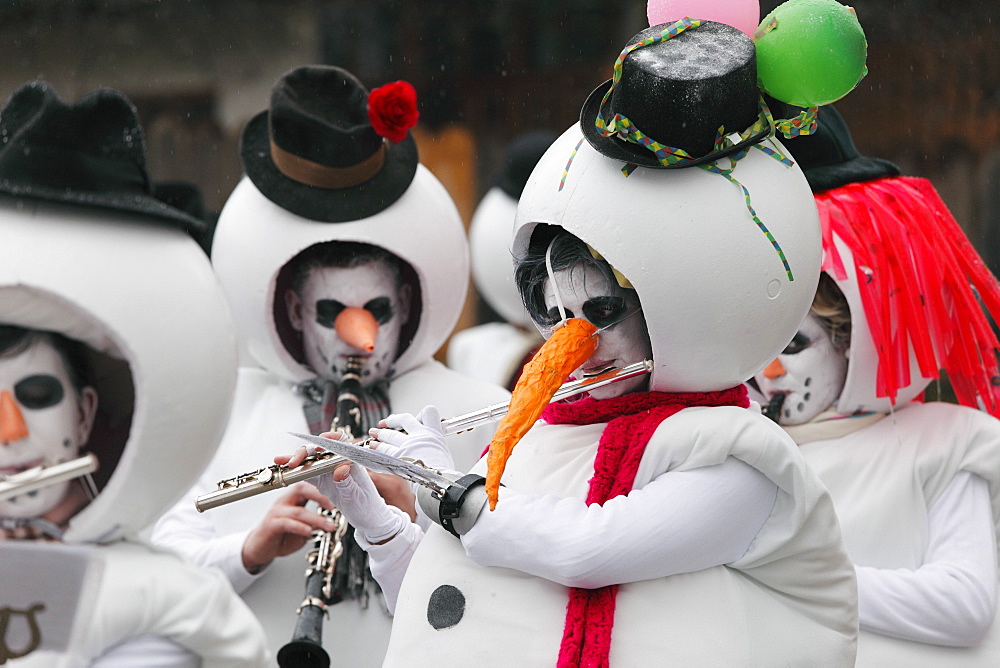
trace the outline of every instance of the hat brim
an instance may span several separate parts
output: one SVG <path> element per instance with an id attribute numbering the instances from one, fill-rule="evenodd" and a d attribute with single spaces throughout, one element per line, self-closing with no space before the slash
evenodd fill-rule
<path id="1" fill-rule="evenodd" d="M 609 79 L 597 87 L 588 97 L 581 110 L 580 123 L 585 138 L 592 147 L 606 157 L 645 167 L 660 169 L 683 169 L 713 162 L 724 157 L 737 153 L 756 144 L 763 142 L 773 134 L 773 128 L 759 132 L 736 144 L 720 150 L 670 165 L 663 165 L 650 150 L 642 146 L 618 139 L 615 135 L 604 137 L 597 128 L 595 122 L 605 95 L 612 85 L 613 80 Z"/>
<path id="2" fill-rule="evenodd" d="M 50 188 L 37 184 L 24 184 L 5 179 L 0 179 L 0 193 L 17 198 L 30 199 L 79 205 L 89 208 L 100 208 L 149 216 L 164 222 L 173 223 L 192 235 L 202 235 L 207 227 L 204 221 L 189 215 L 180 210 L 170 206 L 150 195 L 137 194 L 107 193 L 59 188 Z"/>
<path id="3" fill-rule="evenodd" d="M 813 192 L 819 193 L 853 183 L 865 182 L 883 178 L 899 176 L 901 172 L 898 166 L 887 160 L 872 157 L 862 156 L 838 164 L 802 169 Z"/>
<path id="4" fill-rule="evenodd" d="M 270 135 L 268 127 L 268 112 L 264 111 L 250 120 L 243 132 L 241 144 L 241 156 L 245 172 L 250 180 L 264 196 L 282 208 L 303 217 L 320 222 L 347 222 L 372 216 L 387 208 L 406 192 L 415 175 L 418 161 L 416 145 L 411 135 L 396 144 L 387 144 L 385 163 L 376 176 L 357 186 L 341 189 L 328 189 L 303 184 L 284 175 L 273 163 L 270 151 Z"/>

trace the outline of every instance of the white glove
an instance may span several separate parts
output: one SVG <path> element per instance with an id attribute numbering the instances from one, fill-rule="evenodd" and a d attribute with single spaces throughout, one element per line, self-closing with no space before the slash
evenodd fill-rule
<path id="1" fill-rule="evenodd" d="M 377 544 L 396 536 L 409 522 L 409 516 L 399 509 L 388 505 L 379 494 L 366 469 L 353 462 L 350 466 L 350 473 L 343 481 L 335 481 L 333 474 L 327 474 L 311 479 L 319 491 L 328 497 L 354 527 L 369 543 Z"/>
<path id="2" fill-rule="evenodd" d="M 427 406 L 415 417 L 409 414 L 393 414 L 384 419 L 380 424 L 384 424 L 386 428 L 369 430 L 369 435 L 374 437 L 379 442 L 375 449 L 386 454 L 420 460 L 428 467 L 440 470 L 454 470 L 453 456 L 447 446 L 441 424 L 440 414 L 435 406 Z M 386 448 L 381 444 L 386 444 L 392 447 Z M 399 429 L 406 430 L 403 434 Z"/>

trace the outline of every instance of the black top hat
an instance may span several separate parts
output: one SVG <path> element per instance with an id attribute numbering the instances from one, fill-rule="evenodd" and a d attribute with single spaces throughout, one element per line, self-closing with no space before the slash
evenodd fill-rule
<path id="1" fill-rule="evenodd" d="M 593 91 L 583 106 L 580 123 L 587 141 L 599 152 L 608 157 L 647 167 L 660 168 L 685 168 L 714 161 L 765 140 L 773 131 L 769 125 L 749 137 L 719 150 L 715 144 L 720 126 L 726 134 L 744 132 L 758 121 L 760 114 L 755 45 L 744 33 L 727 25 L 706 21 L 699 26 L 689 28 L 670 38 L 637 48 L 629 53 L 621 64 L 620 80 L 607 80 Z M 605 137 L 595 123 L 599 112 L 606 121 L 618 114 L 626 118 L 648 138 L 670 148 L 681 149 L 693 158 L 665 166 L 647 146 L 625 140 L 614 134 Z M 636 45 L 661 33 L 669 24 L 649 27 L 633 37 L 628 44 Z M 607 103 L 601 104 L 614 82 L 613 89 Z"/>
<path id="2" fill-rule="evenodd" d="M 71 106 L 62 102 L 48 83 L 38 80 L 23 85 L 12 94 L 0 115 L 0 193 L 22 198 L 31 198 L 145 214 L 172 223 L 194 234 L 202 233 L 204 226 L 202 221 L 157 199 L 146 168 L 144 139 L 135 108 L 123 94 L 116 90 L 104 89 L 92 92 Z"/>
<path id="3" fill-rule="evenodd" d="M 556 133 L 545 130 L 538 130 L 517 136 L 508 147 L 505 159 L 505 167 L 497 182 L 498 187 L 506 194 L 515 200 L 519 199 L 530 175 L 537 163 L 545 152 L 558 137 Z"/>
<path id="4" fill-rule="evenodd" d="M 821 108 L 818 114 L 816 130 L 810 135 L 798 137 L 787 145 L 794 159 L 803 171 L 814 193 L 818 193 L 845 185 L 900 175 L 900 169 L 892 162 L 879 158 L 862 156 L 854 144 L 848 128 L 839 112 L 830 104 Z M 774 108 L 782 103 L 768 103 Z"/>
<path id="5" fill-rule="evenodd" d="M 269 109 L 250 120 L 242 135 L 241 155 L 246 174 L 262 194 L 280 207 L 304 217 L 320 222 L 346 222 L 371 216 L 390 206 L 407 190 L 415 175 L 418 159 L 414 140 L 408 133 L 400 143 L 391 143 L 377 133 L 369 119 L 368 109 L 369 91 L 350 73 L 338 67 L 311 65 L 294 69 L 282 76 L 272 90 Z"/>

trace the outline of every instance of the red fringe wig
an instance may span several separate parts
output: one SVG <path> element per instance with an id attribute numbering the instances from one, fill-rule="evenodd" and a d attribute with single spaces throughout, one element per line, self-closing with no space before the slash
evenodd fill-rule
<path id="1" fill-rule="evenodd" d="M 834 233 L 852 250 L 863 307 L 878 354 L 877 395 L 895 401 L 897 390 L 910 384 L 910 349 L 914 351 L 922 377 L 939 378 L 939 369 L 945 369 L 960 404 L 983 409 L 1000 418 L 1000 346 L 986 312 L 995 320 L 1000 313 L 1000 284 L 985 265 L 929 181 L 913 177 L 893 177 L 842 186 L 816 195 L 823 230 L 824 270 L 837 280 L 846 280 L 848 271 L 833 242 Z"/>

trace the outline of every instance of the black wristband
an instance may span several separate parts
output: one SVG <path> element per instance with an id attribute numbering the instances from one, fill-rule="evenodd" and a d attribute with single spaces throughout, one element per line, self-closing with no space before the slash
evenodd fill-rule
<path id="1" fill-rule="evenodd" d="M 439 505 L 439 518 L 441 526 L 458 538 L 459 536 L 453 525 L 454 520 L 458 517 L 467 492 L 479 485 L 485 485 L 485 477 L 471 473 L 463 476 L 448 487 Z"/>

